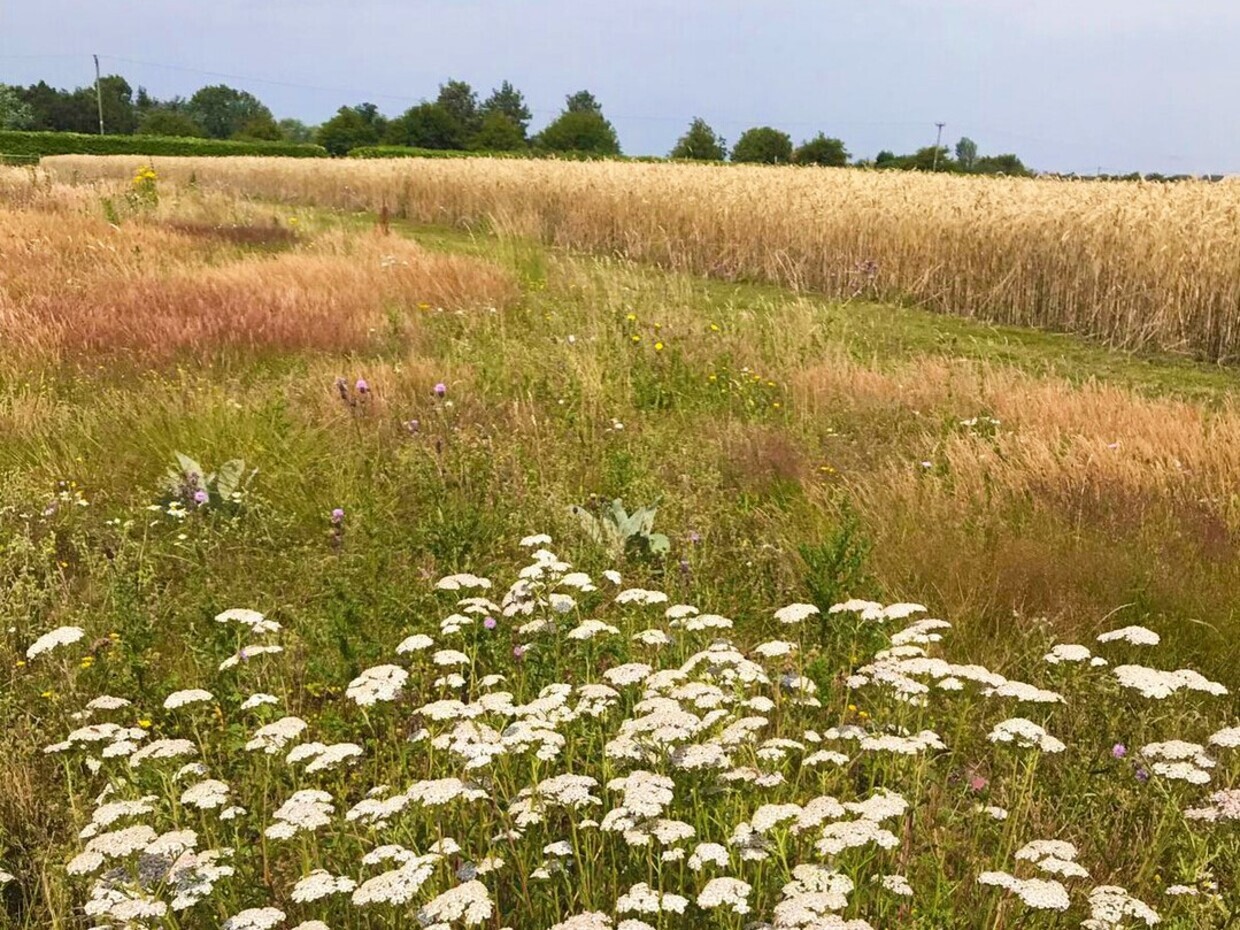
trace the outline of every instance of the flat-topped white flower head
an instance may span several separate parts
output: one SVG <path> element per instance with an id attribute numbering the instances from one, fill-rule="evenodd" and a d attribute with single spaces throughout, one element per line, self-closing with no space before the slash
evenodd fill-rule
<path id="1" fill-rule="evenodd" d="M 232 608 L 219 613 L 214 618 L 216 622 L 225 623 L 236 623 L 249 629 L 250 632 L 258 635 L 276 632 L 283 628 L 277 621 L 267 619 L 261 612 L 244 608 Z"/>
<path id="2" fill-rule="evenodd" d="M 393 665 L 380 665 L 365 670 L 356 678 L 351 681 L 346 690 L 346 696 L 360 706 L 367 707 L 380 702 L 389 702 L 397 699 L 409 677 L 409 673 L 403 668 Z"/>
<path id="3" fill-rule="evenodd" d="M 488 589 L 492 587 L 492 583 L 489 579 L 469 573 L 458 573 L 442 577 L 437 581 L 435 586 L 438 590 L 455 591 L 465 589 Z"/>
<path id="4" fill-rule="evenodd" d="M 802 603 L 793 603 L 777 609 L 773 615 L 778 622 L 786 624 L 798 624 L 812 616 L 818 615 L 820 612 L 818 607 L 812 604 Z"/>
<path id="5" fill-rule="evenodd" d="M 248 908 L 225 920 L 221 925 L 221 930 L 272 930 L 286 920 L 285 912 L 273 907 L 263 907 L 261 908 Z"/>
<path id="6" fill-rule="evenodd" d="M 1131 625 L 1126 627 L 1102 633 L 1095 637 L 1098 643 L 1107 643 L 1121 641 L 1134 645 L 1157 646 L 1161 640 L 1159 634 L 1144 627 L 1136 625 Z"/>
<path id="7" fill-rule="evenodd" d="M 203 689 L 187 689 L 170 693 L 163 703 L 164 709 L 177 709 L 192 704 L 212 701 L 214 697 L 210 692 Z"/>
<path id="8" fill-rule="evenodd" d="M 37 639 L 26 649 L 26 658 L 31 659 L 65 645 L 77 642 L 84 638 L 85 632 L 78 626 L 62 626 L 44 634 Z"/>
<path id="9" fill-rule="evenodd" d="M 994 727 L 988 737 L 991 742 L 1000 743 L 1008 743 L 1027 748 L 1036 748 L 1044 752 L 1057 753 L 1065 750 L 1065 744 L 1047 733 L 1043 727 L 1025 718 L 1018 717 L 1002 721 Z"/>
<path id="10" fill-rule="evenodd" d="M 728 877 L 718 877 L 710 879 L 699 893 L 696 900 L 697 905 L 706 910 L 722 907 L 730 909 L 734 914 L 741 915 L 749 913 L 750 909 L 748 898 L 753 886 L 739 879 Z"/>

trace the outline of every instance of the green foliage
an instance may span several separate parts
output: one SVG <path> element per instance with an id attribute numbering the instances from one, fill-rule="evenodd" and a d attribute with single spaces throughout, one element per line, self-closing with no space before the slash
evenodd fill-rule
<path id="1" fill-rule="evenodd" d="M 826 137 L 821 131 L 816 137 L 805 142 L 795 150 L 793 159 L 797 164 L 836 167 L 843 167 L 847 165 L 850 156 L 843 141 L 837 138 Z"/>
<path id="2" fill-rule="evenodd" d="M 228 139 L 241 133 L 246 126 L 257 120 L 273 120 L 269 109 L 252 94 L 221 84 L 201 88 L 188 100 L 187 109 L 190 116 L 203 127 L 209 137 L 217 139 Z"/>
<path id="3" fill-rule="evenodd" d="M 700 117 L 695 117 L 685 133 L 680 138 L 672 150 L 669 157 L 676 159 L 687 159 L 705 161 L 724 161 L 727 157 L 727 148 L 725 140 L 720 136 Z"/>
<path id="4" fill-rule="evenodd" d="M 590 109 L 570 110 L 563 113 L 536 137 L 535 144 L 539 147 L 554 152 L 577 152 L 595 155 L 619 155 L 621 150 L 613 125 L 600 112 Z"/>
<path id="5" fill-rule="evenodd" d="M 400 145 L 430 149 L 460 150 L 464 148 L 467 134 L 464 126 L 448 108 L 439 103 L 422 103 L 411 108 L 399 117 L 391 121 L 383 138 L 385 145 Z"/>
<path id="6" fill-rule="evenodd" d="M 30 128 L 34 118 L 33 111 L 28 103 L 23 99 L 20 88 L 0 83 L 0 130 L 24 130 Z"/>
<path id="7" fill-rule="evenodd" d="M 792 160 L 793 148 L 791 138 L 785 133 L 770 127 L 757 127 L 745 131 L 735 145 L 732 152 L 732 161 L 738 163 L 787 164 Z"/>
<path id="8" fill-rule="evenodd" d="M 493 89 L 490 95 L 481 105 L 479 111 L 484 120 L 493 114 L 499 113 L 508 117 L 519 127 L 522 140 L 525 140 L 532 115 L 521 92 L 514 88 L 512 84 L 506 80 L 501 83 L 499 88 Z"/>
<path id="9" fill-rule="evenodd" d="M 282 139 L 281 131 L 271 114 L 267 112 L 257 114 L 246 121 L 232 138 L 243 140 L 278 141 Z"/>
<path id="10" fill-rule="evenodd" d="M 616 499 L 600 506 L 597 516 L 579 505 L 570 505 L 570 513 L 577 518 L 584 532 L 590 540 L 604 549 L 610 557 L 615 558 L 626 553 L 650 557 L 663 557 L 670 551 L 670 541 L 666 535 L 653 532 L 653 524 L 657 511 L 657 507 L 643 507 L 629 514 L 624 507 L 620 499 Z"/>
<path id="11" fill-rule="evenodd" d="M 235 512 L 243 498 L 246 487 L 253 476 L 253 472 L 247 473 L 244 459 L 234 459 L 224 462 L 216 472 L 207 472 L 196 460 L 178 451 L 175 455 L 175 462 L 164 475 L 163 484 L 164 497 L 161 503 L 165 507 L 178 505 L 188 511 L 206 507 L 227 512 Z"/>
<path id="12" fill-rule="evenodd" d="M 33 157 L 63 154 L 171 156 L 203 156 L 258 155 L 293 157 L 324 157 L 327 153 L 321 146 L 275 142 L 243 141 L 145 136 L 94 135 L 59 132 L 0 132 L 0 152 Z"/>
<path id="13" fill-rule="evenodd" d="M 285 118 L 278 121 L 277 126 L 279 130 L 281 139 L 288 142 L 308 143 L 313 141 L 315 133 L 315 127 L 309 126 L 302 121 L 294 118 Z"/>
<path id="14" fill-rule="evenodd" d="M 316 141 L 331 154 L 338 156 L 348 154 L 353 148 L 376 144 L 385 130 L 386 124 L 373 104 L 364 103 L 353 107 L 341 107 L 334 116 L 319 127 L 316 134 Z"/>
<path id="15" fill-rule="evenodd" d="M 469 144 L 471 149 L 481 151 L 517 151 L 526 148 L 525 136 L 520 126 L 507 114 L 496 111 L 489 114 L 483 118 L 479 130 L 472 137 Z"/>
<path id="16" fill-rule="evenodd" d="M 1034 173 L 1028 169 L 1015 154 L 1002 154 L 993 156 L 985 156 L 978 158 L 973 168 L 974 172 L 980 174 L 1001 174 L 1016 177 L 1031 177 Z"/>
<path id="17" fill-rule="evenodd" d="M 589 90 L 582 90 L 566 96 L 566 112 L 575 113 L 585 113 L 592 112 L 601 115 L 602 111 L 601 104 Z"/>
<path id="18" fill-rule="evenodd" d="M 438 96 L 435 102 L 445 111 L 450 114 L 466 135 L 471 135 L 480 129 L 482 117 L 479 110 L 477 94 L 467 82 L 451 79 L 440 86 Z"/>
<path id="19" fill-rule="evenodd" d="M 962 137 L 955 146 L 955 158 L 961 169 L 967 172 L 973 170 L 978 158 L 978 146 L 973 140 L 967 137 Z"/>
<path id="20" fill-rule="evenodd" d="M 203 138 L 207 134 L 187 113 L 163 108 L 155 108 L 146 113 L 142 118 L 137 130 L 138 135 L 192 138 Z"/>

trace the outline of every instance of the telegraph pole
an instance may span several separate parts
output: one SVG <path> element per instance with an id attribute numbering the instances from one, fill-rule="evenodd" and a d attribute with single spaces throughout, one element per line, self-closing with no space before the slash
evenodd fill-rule
<path id="1" fill-rule="evenodd" d="M 100 135 L 105 135 L 104 124 L 103 107 L 102 102 L 100 68 L 98 54 L 93 55 L 96 73 L 96 81 L 95 83 L 98 108 L 99 130 Z"/>
<path id="2" fill-rule="evenodd" d="M 937 171 L 937 167 L 941 145 L 942 132 L 946 124 L 943 122 L 936 122 L 937 131 L 932 171 Z"/>

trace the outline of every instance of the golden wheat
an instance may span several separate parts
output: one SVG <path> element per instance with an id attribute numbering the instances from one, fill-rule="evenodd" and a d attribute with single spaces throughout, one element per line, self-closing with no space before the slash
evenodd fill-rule
<path id="1" fill-rule="evenodd" d="M 265 199 L 346 209 L 388 210 L 421 223 L 481 225 L 561 246 L 624 255 L 679 270 L 810 288 L 833 296 L 907 300 L 941 312 L 1081 333 L 1130 349 L 1157 347 L 1217 360 L 1235 360 L 1240 346 L 1240 185 L 1204 183 L 1161 184 L 977 178 L 845 170 L 494 160 L 343 161 L 310 163 L 291 159 L 161 159 L 160 175 L 188 179 Z M 136 159 L 62 156 L 44 162 L 61 178 L 125 177 L 132 173 Z"/>

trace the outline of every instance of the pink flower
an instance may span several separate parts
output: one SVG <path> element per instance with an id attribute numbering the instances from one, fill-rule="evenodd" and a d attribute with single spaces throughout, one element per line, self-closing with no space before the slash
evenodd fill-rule
<path id="1" fill-rule="evenodd" d="M 439 382 L 434 386 L 433 391 L 436 396 L 441 398 L 445 396 L 447 392 L 446 384 Z"/>
<path id="2" fill-rule="evenodd" d="M 488 630 L 494 630 L 498 625 L 496 620 L 492 616 L 488 616 L 484 619 L 483 624 L 484 628 Z"/>
<path id="3" fill-rule="evenodd" d="M 1116 759 L 1123 759 L 1127 754 L 1127 750 L 1125 745 L 1121 743 L 1117 743 L 1112 747 L 1111 754 Z"/>

